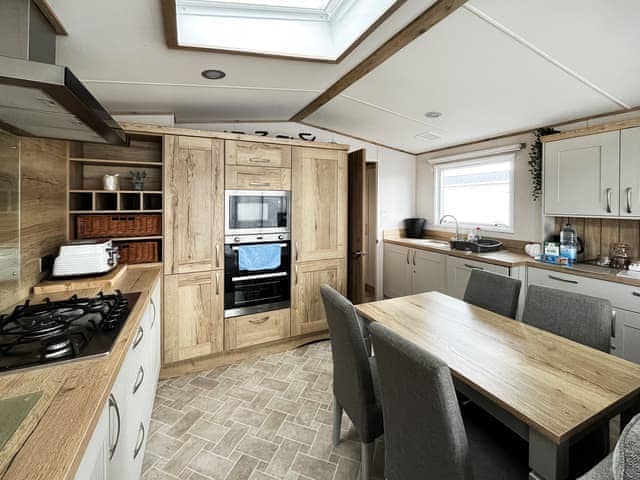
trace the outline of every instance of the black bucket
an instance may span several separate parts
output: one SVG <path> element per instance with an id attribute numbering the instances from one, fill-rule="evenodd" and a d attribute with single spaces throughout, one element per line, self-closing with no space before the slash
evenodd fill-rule
<path id="1" fill-rule="evenodd" d="M 426 224 L 426 219 L 422 218 L 408 218 L 404 220 L 404 225 L 406 233 L 406 238 L 422 238 L 424 229 Z"/>

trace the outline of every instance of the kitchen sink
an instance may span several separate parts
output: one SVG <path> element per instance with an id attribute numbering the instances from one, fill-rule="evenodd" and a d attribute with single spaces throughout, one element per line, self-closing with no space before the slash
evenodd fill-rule
<path id="1" fill-rule="evenodd" d="M 482 239 L 474 241 L 456 240 L 452 239 L 449 243 L 451 248 L 455 250 L 470 251 L 470 252 L 479 253 L 494 252 L 500 250 L 504 243 L 494 239 Z"/>
<path id="2" fill-rule="evenodd" d="M 423 239 L 419 242 L 426 246 L 435 248 L 439 248 L 449 250 L 451 249 L 450 243 L 447 241 L 437 240 L 427 239 Z"/>

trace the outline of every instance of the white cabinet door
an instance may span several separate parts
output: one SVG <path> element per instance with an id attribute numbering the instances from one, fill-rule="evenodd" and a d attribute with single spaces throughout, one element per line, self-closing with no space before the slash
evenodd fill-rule
<path id="1" fill-rule="evenodd" d="M 447 256 L 447 268 L 446 272 L 447 284 L 447 295 L 460 299 L 464 297 L 471 270 L 475 268 L 509 276 L 509 268 L 505 267 L 457 257 Z"/>
<path id="2" fill-rule="evenodd" d="M 620 144 L 620 216 L 629 217 L 640 217 L 640 127 L 627 129 L 621 131 Z"/>
<path id="3" fill-rule="evenodd" d="M 389 243 L 385 243 L 384 247 L 383 264 L 383 292 L 385 297 L 399 297 L 411 294 L 411 280 L 412 268 L 409 248 Z"/>
<path id="4" fill-rule="evenodd" d="M 640 363 L 640 314 L 621 309 L 616 309 L 616 327 L 615 329 L 616 337 L 611 340 L 616 349 L 611 352 L 634 363 Z"/>
<path id="5" fill-rule="evenodd" d="M 619 187 L 620 177 L 620 131 L 616 131 L 549 142 L 544 145 L 544 208 L 547 215 L 619 216 L 620 211 L 620 191 Z"/>
<path id="6" fill-rule="evenodd" d="M 414 294 L 433 291 L 446 292 L 446 255 L 420 250 L 411 250 L 413 272 L 412 270 L 411 293 Z"/>
<path id="7" fill-rule="evenodd" d="M 91 438 L 85 450 L 83 457 L 76 473 L 75 480 L 108 480 L 109 447 L 108 445 L 109 431 L 109 411 L 105 406 Z"/>

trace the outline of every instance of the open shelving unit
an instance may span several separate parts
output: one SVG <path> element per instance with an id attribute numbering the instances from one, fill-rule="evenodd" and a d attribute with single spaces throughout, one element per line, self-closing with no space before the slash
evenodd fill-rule
<path id="1" fill-rule="evenodd" d="M 131 135 L 129 145 L 125 146 L 117 146 L 77 142 L 70 142 L 68 164 L 69 168 L 68 191 L 69 239 L 92 238 L 79 233 L 79 222 L 93 220 L 95 216 L 113 216 L 114 220 L 131 220 L 139 215 L 163 215 L 163 201 L 162 168 L 163 164 L 162 137 L 139 136 Z M 157 254 L 155 259 L 150 261 L 161 261 L 162 241 L 163 237 L 161 230 L 158 235 L 136 234 L 124 236 L 116 234 L 99 237 L 110 239 L 128 251 L 133 251 L 137 248 L 145 247 L 147 252 L 154 250 Z M 103 177 L 107 174 L 119 174 L 119 190 L 113 191 L 103 189 Z M 145 173 L 143 190 L 135 189 L 131 180 L 131 171 L 141 171 Z M 143 263 L 137 259 L 134 263 Z M 155 243 L 157 247 L 150 244 Z"/>

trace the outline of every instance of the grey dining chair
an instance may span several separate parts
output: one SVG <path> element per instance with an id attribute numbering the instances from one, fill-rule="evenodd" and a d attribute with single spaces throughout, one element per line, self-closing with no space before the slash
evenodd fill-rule
<path id="1" fill-rule="evenodd" d="M 472 269 L 463 299 L 464 301 L 508 317 L 515 319 L 517 311 L 519 296 L 521 288 L 521 281 L 513 278 L 479 269 Z"/>
<path id="2" fill-rule="evenodd" d="M 640 415 L 636 415 L 623 430 L 613 452 L 606 457 L 590 471 L 580 478 L 580 480 L 636 480 L 640 479 Z"/>
<path id="3" fill-rule="evenodd" d="M 523 322 L 599 350 L 609 353 L 610 349 L 614 314 L 610 300 L 534 285 L 530 285 L 527 290 L 527 296 L 522 318 Z"/>
<path id="4" fill-rule="evenodd" d="M 430 478 L 441 480 L 523 480 L 528 478 L 527 454 L 527 443 L 505 428 L 493 428 L 497 421 L 481 411 L 483 425 L 468 425 L 463 419 L 449 368 L 443 361 L 382 325 L 378 323 L 371 323 L 370 330 L 380 376 L 385 434 L 385 480 L 420 480 Z M 503 448 L 515 444 L 521 445 L 519 451 Z"/>
<path id="5" fill-rule="evenodd" d="M 353 423 L 360 437 L 361 445 L 361 480 L 368 480 L 371 476 L 371 471 L 374 449 L 374 442 L 383 432 L 382 408 L 379 400 L 377 368 L 373 358 L 368 356 L 357 313 L 352 303 L 331 287 L 327 285 L 321 285 L 321 293 L 329 329 L 333 360 L 334 421 L 333 430 L 333 445 L 339 444 L 343 410 L 345 411 Z"/>

